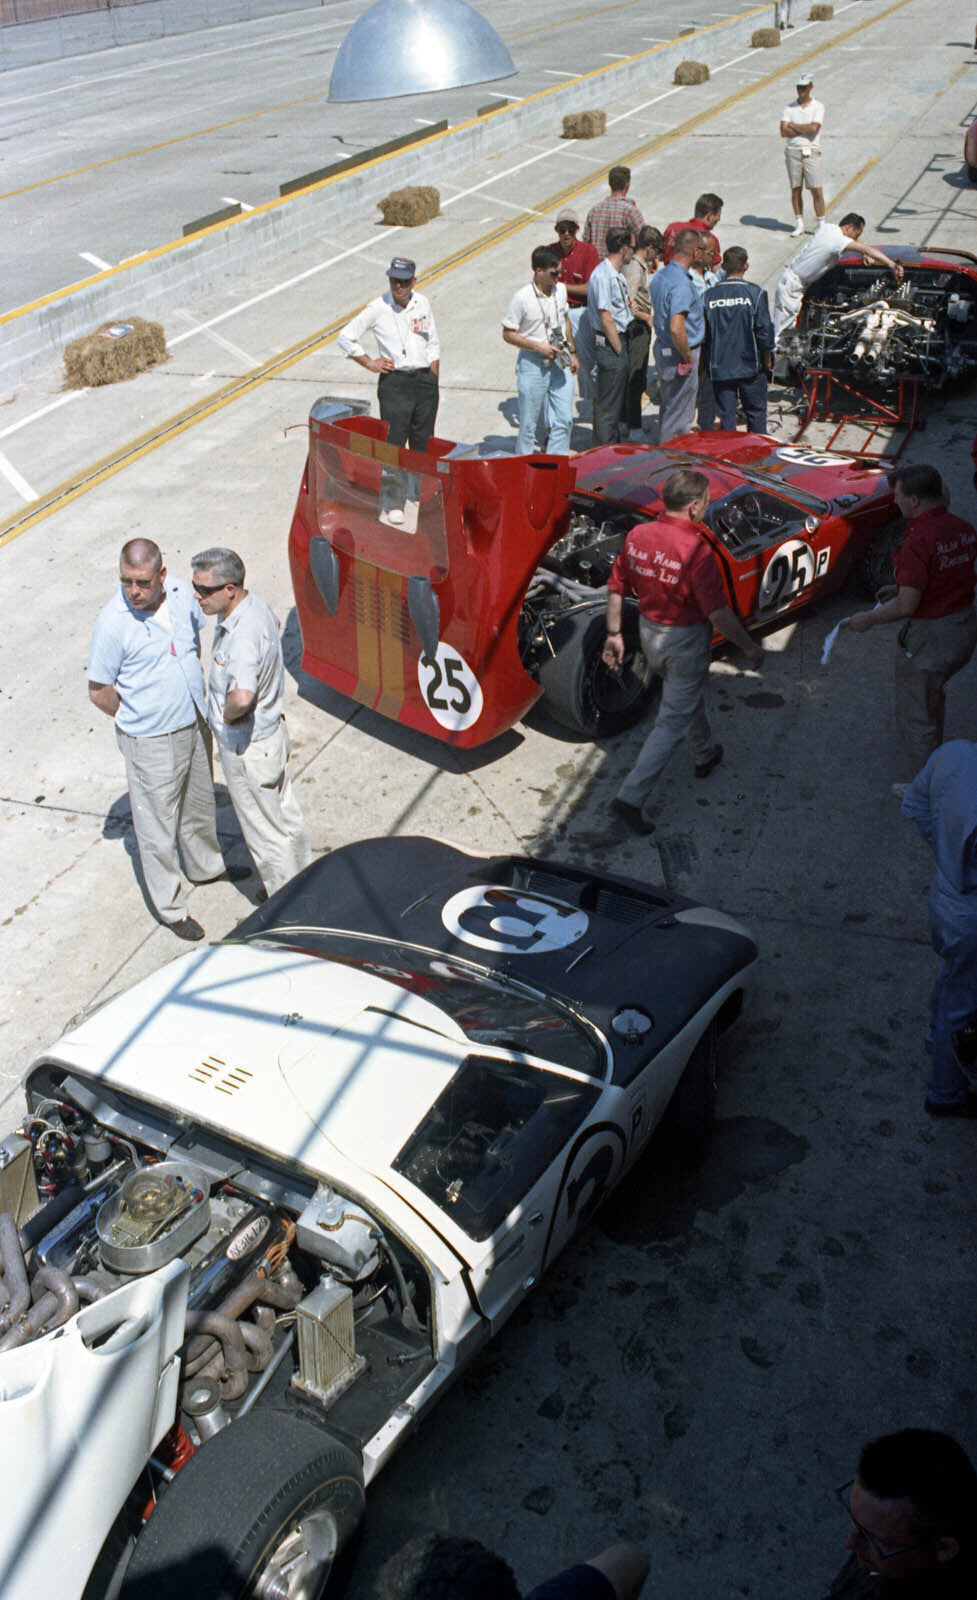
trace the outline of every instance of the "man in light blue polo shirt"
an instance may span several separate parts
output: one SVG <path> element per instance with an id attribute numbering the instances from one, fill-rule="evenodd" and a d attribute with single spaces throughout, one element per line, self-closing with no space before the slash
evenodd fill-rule
<path id="1" fill-rule="evenodd" d="M 192 558 L 192 586 L 202 613 L 217 618 L 208 685 L 208 715 L 217 743 L 227 786 L 246 843 L 256 864 L 266 895 L 274 893 L 311 861 L 311 846 L 287 770 L 290 744 L 283 714 L 284 666 L 277 619 L 267 604 L 244 588 L 245 567 L 237 553 L 225 547 L 211 547 Z"/>
<path id="2" fill-rule="evenodd" d="M 684 229 L 677 235 L 672 259 L 650 280 L 655 342 L 654 357 L 660 384 L 659 444 L 687 432 L 692 428 L 698 389 L 698 366 L 704 334 L 704 316 L 701 297 L 692 283 L 690 271 L 699 237 L 694 230 Z"/>
<path id="3" fill-rule="evenodd" d="M 606 234 L 607 255 L 591 274 L 587 288 L 587 312 L 596 348 L 596 372 L 593 408 L 593 441 L 595 445 L 619 442 L 628 433 L 625 417 L 629 371 L 628 341 L 627 332 L 633 317 L 624 270 L 633 254 L 633 235 L 629 229 L 611 227 Z"/>
<path id="4" fill-rule="evenodd" d="M 183 940 L 202 940 L 205 930 L 189 914 L 180 871 L 181 852 L 189 879 L 200 884 L 224 876 L 236 882 L 250 874 L 245 867 L 226 867 L 218 845 L 211 763 L 211 740 L 206 721 L 206 696 L 200 660 L 200 633 L 204 619 L 188 585 L 168 577 L 157 544 L 139 537 L 124 544 L 120 558 L 120 590 L 103 608 L 94 627 L 88 669 L 90 702 L 115 721 L 117 741 L 125 761 L 133 823 L 148 895 L 161 921 Z"/>

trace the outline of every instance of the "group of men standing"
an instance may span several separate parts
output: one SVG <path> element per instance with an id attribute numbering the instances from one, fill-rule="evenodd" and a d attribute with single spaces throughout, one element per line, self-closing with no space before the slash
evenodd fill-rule
<path id="1" fill-rule="evenodd" d="M 216 739 L 226 784 L 245 840 L 261 878 L 260 900 L 279 888 L 312 859 L 309 841 L 287 770 L 290 746 L 284 719 L 284 666 L 277 622 L 269 606 L 245 588 L 245 568 L 238 554 L 222 546 L 208 549 L 193 557 L 191 583 L 168 575 L 158 546 L 150 539 L 134 538 L 121 548 L 119 590 L 101 610 L 95 626 L 88 663 L 88 696 L 97 709 L 114 719 L 117 740 L 125 762 L 132 818 L 147 895 L 160 921 L 183 940 L 202 940 L 205 930 L 189 912 L 180 864 L 191 882 L 240 881 L 252 876 L 249 866 L 225 864 L 218 841 L 211 750 Z M 206 686 L 201 661 L 201 635 L 208 616 L 217 619 Z"/>
<path id="2" fill-rule="evenodd" d="M 645 223 L 629 194 L 630 171 L 616 166 L 609 174 L 609 194 L 589 211 L 580 239 L 577 214 L 565 207 L 556 217 L 557 245 L 537 247 L 532 256 L 533 279 L 513 296 L 502 323 L 504 341 L 518 347 L 517 374 L 520 428 L 517 448 L 522 454 L 542 446 L 551 452 L 568 450 L 575 376 L 579 376 L 581 395 L 593 398 L 593 443 L 612 443 L 641 434 L 643 395 L 657 384 L 659 399 L 659 443 L 691 430 L 698 410 L 699 427 L 735 427 L 737 400 L 744 405 L 748 427 L 762 432 L 766 426 L 766 382 L 772 358 L 773 332 L 765 291 L 745 280 L 749 265 L 745 249 L 734 247 L 722 258 L 714 229 L 722 214 L 722 198 L 710 192 L 699 197 L 691 220 L 670 223 L 663 234 Z M 648 368 L 653 346 L 654 380 Z"/>

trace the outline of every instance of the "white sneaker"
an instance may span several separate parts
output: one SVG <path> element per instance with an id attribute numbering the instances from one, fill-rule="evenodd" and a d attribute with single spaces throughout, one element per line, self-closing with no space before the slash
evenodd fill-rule
<path id="1" fill-rule="evenodd" d="M 798 237 L 805 233 L 805 229 L 802 217 L 797 217 L 790 237 Z"/>

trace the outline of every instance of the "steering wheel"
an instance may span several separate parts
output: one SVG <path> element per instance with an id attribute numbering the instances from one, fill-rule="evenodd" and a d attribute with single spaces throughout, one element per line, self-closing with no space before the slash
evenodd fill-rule
<path id="1" fill-rule="evenodd" d="M 763 515 L 760 503 L 756 494 L 751 493 L 742 496 L 736 503 L 736 508 L 739 513 L 739 520 L 741 524 L 746 524 L 752 536 L 758 536 L 762 533 Z"/>

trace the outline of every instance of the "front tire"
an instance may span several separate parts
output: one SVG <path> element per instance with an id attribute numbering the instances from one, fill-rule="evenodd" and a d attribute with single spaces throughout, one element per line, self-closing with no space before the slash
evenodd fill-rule
<path id="1" fill-rule="evenodd" d="M 192 1595 L 195 1600 L 320 1600 L 338 1557 L 362 1518 L 365 1499 L 359 1458 L 319 1426 L 285 1411 L 270 1410 L 250 1412 L 202 1445 L 161 1497 L 136 1545 L 119 1600 L 172 1600 L 173 1595 Z"/>
<path id="2" fill-rule="evenodd" d="M 624 602 L 622 621 L 626 655 L 620 674 L 614 674 L 602 663 L 601 654 L 606 636 L 604 605 L 560 615 L 549 628 L 549 639 L 555 654 L 546 656 L 539 669 L 539 679 L 544 691 L 542 706 L 560 724 L 587 738 L 605 738 L 621 733 L 641 719 L 652 703 L 658 684 L 640 648 L 637 606 L 632 602 Z"/>

